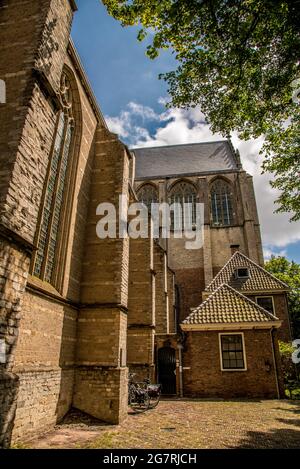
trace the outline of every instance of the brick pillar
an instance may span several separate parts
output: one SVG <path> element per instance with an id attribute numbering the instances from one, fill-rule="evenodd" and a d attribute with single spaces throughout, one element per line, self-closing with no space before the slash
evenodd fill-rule
<path id="1" fill-rule="evenodd" d="M 155 295 L 156 273 L 153 269 L 153 241 L 149 238 L 139 238 L 137 239 L 130 239 L 130 260 L 129 265 L 130 269 L 129 282 L 128 323 L 128 364 L 130 371 L 137 373 L 140 380 L 146 377 L 153 378 L 154 372 L 154 345 L 155 323 L 155 304 L 154 300 L 159 298 Z M 154 269 L 157 264 L 157 259 L 154 251 Z M 158 312 L 160 316 L 161 311 L 159 307 Z M 159 296 L 161 294 L 159 284 Z"/>
<path id="2" fill-rule="evenodd" d="M 253 260 L 263 266 L 263 258 L 261 238 L 259 224 L 257 209 L 252 177 L 245 172 L 239 173 L 239 179 L 241 192 L 240 192 L 242 201 L 244 222 L 244 234 L 246 250 L 246 254 Z"/>
<path id="3" fill-rule="evenodd" d="M 100 239 L 96 233 L 96 226 L 101 217 L 95 214 L 98 204 L 110 202 L 114 205 L 118 215 L 119 197 L 122 193 L 128 201 L 129 156 L 124 147 L 114 134 L 103 128 L 98 128 L 96 132 L 94 161 L 92 171 L 89 209 L 86 224 L 86 237 L 81 288 L 81 300 L 82 306 L 79 313 L 77 347 L 77 366 L 73 404 L 77 408 L 107 422 L 119 423 L 127 416 L 127 378 L 126 355 L 129 242 L 128 238 L 112 238 Z M 119 227 L 117 222 L 117 236 Z"/>
<path id="4" fill-rule="evenodd" d="M 213 278 L 212 261 L 211 247 L 210 226 L 210 218 L 209 195 L 209 189 L 207 179 L 204 177 L 198 177 L 198 202 L 203 203 L 204 205 L 204 234 L 203 253 L 204 271 L 205 287 L 211 282 Z"/>

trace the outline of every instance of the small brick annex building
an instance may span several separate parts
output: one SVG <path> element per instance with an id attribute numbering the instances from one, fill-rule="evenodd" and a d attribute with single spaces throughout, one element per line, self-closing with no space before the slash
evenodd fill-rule
<path id="1" fill-rule="evenodd" d="M 278 337 L 289 341 L 290 333 L 286 296 L 288 287 L 264 270 L 259 225 L 252 179 L 243 169 L 238 154 L 228 140 L 215 142 L 129 150 L 117 137 L 108 130 L 70 37 L 71 24 L 76 5 L 74 0 L 1 0 L 0 5 L 0 79 L 6 83 L 6 103 L 0 106 L 0 446 L 7 447 L 14 441 L 49 428 L 62 418 L 72 406 L 107 422 L 118 423 L 127 417 L 128 368 L 142 378 L 147 376 L 162 383 L 164 393 L 177 396 L 280 397 L 282 388 L 278 351 Z M 95 232 L 100 218 L 97 208 L 101 202 L 110 202 L 119 207 L 120 195 L 126 206 L 139 200 L 149 207 L 154 202 L 202 203 L 204 207 L 203 245 L 196 249 L 186 249 L 184 238 L 179 239 L 174 229 L 169 239 L 119 237 L 100 239 Z M 174 212 L 172 223 L 182 216 Z"/>

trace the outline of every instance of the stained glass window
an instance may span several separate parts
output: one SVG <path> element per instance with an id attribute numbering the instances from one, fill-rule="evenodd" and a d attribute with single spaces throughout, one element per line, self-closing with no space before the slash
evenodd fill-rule
<path id="1" fill-rule="evenodd" d="M 34 264 L 33 273 L 40 278 L 51 283 L 55 262 L 56 247 L 59 233 L 64 196 L 67 171 L 74 127 L 74 121 L 72 115 L 72 96 L 70 83 L 64 73 L 61 82 L 61 91 L 60 96 L 62 107 L 58 119 L 54 143 L 49 165 L 47 184 L 42 208 L 41 221 L 37 243 L 38 247 Z"/>
<path id="2" fill-rule="evenodd" d="M 225 181 L 221 179 L 217 179 L 212 185 L 210 194 L 211 196 L 211 206 L 212 224 L 215 226 L 228 226 L 233 224 L 233 210 L 232 193 L 230 185 Z"/>
<path id="3" fill-rule="evenodd" d="M 196 191 L 193 185 L 187 182 L 178 182 L 172 189 L 169 195 L 168 201 L 170 206 L 171 222 L 171 229 L 173 230 L 180 231 L 184 229 L 192 229 L 196 222 Z"/>

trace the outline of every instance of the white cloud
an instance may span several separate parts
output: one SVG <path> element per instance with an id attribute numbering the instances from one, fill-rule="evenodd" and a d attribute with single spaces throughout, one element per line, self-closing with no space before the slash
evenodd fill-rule
<path id="1" fill-rule="evenodd" d="M 121 138 L 125 139 L 127 144 L 132 147 L 159 146 L 174 144 L 195 143 L 203 141 L 209 141 L 222 139 L 222 135 L 212 134 L 203 115 L 198 107 L 186 110 L 182 109 L 169 109 L 158 114 L 151 108 L 131 101 L 118 117 L 105 117 L 111 131 L 119 134 Z M 266 256 L 270 257 L 271 253 L 286 252 L 281 249 L 292 243 L 300 241 L 300 222 L 289 223 L 290 215 L 286 213 L 280 214 L 273 214 L 276 207 L 274 202 L 278 194 L 276 190 L 271 188 L 269 182 L 273 175 L 268 174 L 261 174 L 261 163 L 262 157 L 258 154 L 264 139 L 240 141 L 234 133 L 232 139 L 234 146 L 239 149 L 244 169 L 253 176 L 254 184 L 264 246 Z M 165 98 L 160 98 L 159 103 L 163 105 L 167 102 Z M 156 130 L 151 134 L 148 129 L 152 127 Z"/>
<path id="2" fill-rule="evenodd" d="M 276 250 L 266 247 L 265 246 L 263 250 L 264 258 L 267 260 L 271 258 L 271 256 L 285 256 L 287 255 L 287 251 L 283 249 L 284 250 Z"/>

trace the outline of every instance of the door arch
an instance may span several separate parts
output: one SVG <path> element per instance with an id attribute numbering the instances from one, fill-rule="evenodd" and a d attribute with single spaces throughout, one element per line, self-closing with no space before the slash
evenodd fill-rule
<path id="1" fill-rule="evenodd" d="M 162 394 L 176 394 L 176 352 L 174 348 L 167 346 L 158 349 L 158 380 L 162 387 Z"/>

